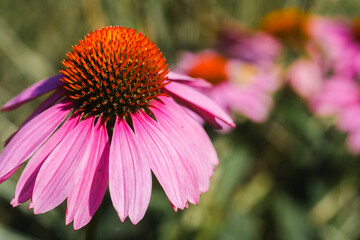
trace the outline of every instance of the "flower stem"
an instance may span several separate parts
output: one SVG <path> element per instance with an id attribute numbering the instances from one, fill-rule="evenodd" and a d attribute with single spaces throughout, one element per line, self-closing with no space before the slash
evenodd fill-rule
<path id="1" fill-rule="evenodd" d="M 85 240 L 95 240 L 96 238 L 96 234 L 98 222 L 98 218 L 99 213 L 98 212 L 100 211 L 97 211 L 90 222 L 87 225 L 85 231 Z"/>

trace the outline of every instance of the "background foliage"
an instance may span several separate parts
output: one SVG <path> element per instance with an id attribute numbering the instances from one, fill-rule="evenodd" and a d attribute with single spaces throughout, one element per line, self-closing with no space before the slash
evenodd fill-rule
<path id="1" fill-rule="evenodd" d="M 121 223 L 107 193 L 98 213 L 87 228 L 87 233 L 97 239 L 289 239 L 360 239 L 360 193 L 360 166 L 358 156 L 350 155 L 344 144 L 345 136 L 333 127 L 332 119 L 318 119 L 311 114 L 301 99 L 285 87 L 275 94 L 275 106 L 266 124 L 259 125 L 241 118 L 237 119 L 239 125 L 233 132 L 221 135 L 208 129 L 218 151 L 220 162 L 212 179 L 209 192 L 201 196 L 199 205 L 175 213 L 161 188 L 155 179 L 150 205 L 144 219 L 134 227 L 128 219 Z M 112 1 L 108 0 L 19 1 L 1 0 L 0 8 L 0 105 L 29 85 L 43 78 L 56 74 L 65 55 L 78 40 L 94 29 L 108 25 L 121 25 L 138 29 L 144 33 L 160 47 L 170 64 L 175 63 L 178 53 L 184 50 L 194 51 L 210 47 L 215 39 L 215 32 L 221 26 L 230 22 L 240 21 L 248 27 L 257 28 L 261 17 L 269 11 L 290 6 L 297 6 L 306 11 L 331 16 L 341 16 L 352 17 L 359 13 L 360 7 L 358 0 L 223 0 L 151 0 L 147 1 L 135 0 Z M 12 198 L 20 170 L 0 187 L 0 239 L 80 239 L 85 237 L 86 228 L 75 232 L 71 226 L 64 226 L 65 204 L 48 213 L 35 216 L 25 205 L 13 209 L 9 203 Z M 13 112 L 0 114 L 0 141 L 1 147 L 6 139 L 36 107 L 40 100 L 28 104 Z"/>

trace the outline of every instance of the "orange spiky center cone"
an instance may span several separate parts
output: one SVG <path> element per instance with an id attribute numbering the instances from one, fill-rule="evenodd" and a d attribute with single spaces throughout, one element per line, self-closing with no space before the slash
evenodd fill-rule
<path id="1" fill-rule="evenodd" d="M 163 94 L 161 90 L 166 84 L 166 77 L 169 71 L 165 59 L 157 46 L 141 33 L 129 28 L 115 26 L 103 28 L 90 33 L 76 45 L 72 47 L 72 51 L 67 54 L 67 58 L 62 63 L 65 67 L 61 72 L 64 76 L 61 81 L 63 82 L 63 86 L 67 91 L 67 96 L 73 100 L 77 110 L 86 114 L 101 115 L 109 119 L 117 116 L 122 117 L 141 109 L 148 110 L 151 100 Z"/>

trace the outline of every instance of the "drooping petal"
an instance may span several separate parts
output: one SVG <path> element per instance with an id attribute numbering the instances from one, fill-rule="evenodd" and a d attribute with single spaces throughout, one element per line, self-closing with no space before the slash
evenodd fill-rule
<path id="1" fill-rule="evenodd" d="M 33 154 L 47 139 L 56 129 L 69 113 L 71 109 L 69 103 L 63 102 L 52 107 L 35 117 L 26 124 L 15 134 L 11 140 L 5 148 L 0 156 L 0 183 L 4 181 L 9 177 L 9 173 L 19 166 Z"/>
<path id="2" fill-rule="evenodd" d="M 86 225 L 91 219 L 100 205 L 101 202 L 105 193 L 108 181 L 108 174 L 109 152 L 110 146 L 105 123 L 99 119 L 97 125 L 94 130 L 94 140 L 91 147 L 91 152 L 89 160 L 87 162 L 84 172 L 68 198 L 67 202 L 66 223 L 68 225 L 73 219 L 74 223 L 74 229 L 76 230 Z"/>
<path id="3" fill-rule="evenodd" d="M 12 99 L 7 102 L 1 109 L 1 111 L 10 111 L 33 99 L 38 97 L 42 95 L 43 94 L 55 89 L 63 83 L 59 80 L 64 76 L 60 74 L 49 78 L 45 79 L 34 84 L 29 87 Z"/>
<path id="4" fill-rule="evenodd" d="M 133 224 L 137 224 L 143 217 L 148 206 L 150 200 L 152 180 L 150 168 L 147 157 L 142 146 L 139 142 L 137 136 L 124 120 L 117 119 L 114 127 L 112 141 L 110 150 L 109 171 L 109 188 L 112 201 L 115 208 L 122 222 L 128 215 Z"/>
<path id="5" fill-rule="evenodd" d="M 165 97 L 161 97 L 162 104 L 160 102 L 153 104 L 157 107 L 152 110 L 160 127 L 166 128 L 166 129 L 170 139 L 172 139 L 173 143 L 186 158 L 182 158 L 183 162 L 184 163 L 189 165 L 189 169 L 194 174 L 196 182 L 199 184 L 198 192 L 196 192 L 198 198 L 201 192 L 207 192 L 209 185 L 209 180 L 213 173 L 214 165 L 218 164 L 217 154 L 208 136 L 202 126 L 191 117 L 177 104 L 170 99 Z M 183 181 L 189 181 L 192 179 L 186 179 Z"/>
<path id="6" fill-rule="evenodd" d="M 32 195 L 36 177 L 42 165 L 45 160 L 53 150 L 68 133 L 76 126 L 80 119 L 80 115 L 75 115 L 77 116 L 70 117 L 50 138 L 30 159 L 21 175 L 16 187 L 15 194 L 11 204 L 15 207 L 23 203 L 29 199 Z"/>
<path id="7" fill-rule="evenodd" d="M 94 120 L 93 117 L 89 117 L 79 123 L 57 146 L 51 153 L 45 161 L 40 170 L 36 179 L 30 206 L 34 209 L 35 214 L 43 213 L 52 209 L 57 206 L 67 198 L 73 189 L 83 172 L 84 167 L 90 157 L 92 143 L 93 139 Z"/>
<path id="8" fill-rule="evenodd" d="M 54 104 L 63 96 L 63 91 L 61 90 L 59 90 L 55 92 L 39 105 L 36 109 L 21 125 L 18 130 L 11 135 L 5 142 L 5 146 L 6 146 L 15 134 L 28 122 L 36 116 L 53 105 Z"/>
<path id="9" fill-rule="evenodd" d="M 188 85 L 195 87 L 200 87 L 207 88 L 212 86 L 212 84 L 201 78 L 193 78 L 183 74 L 170 71 L 167 76 L 169 81 L 177 81 L 182 83 L 186 83 Z"/>
<path id="10" fill-rule="evenodd" d="M 24 123 L 28 122 L 28 121 L 50 107 L 54 104 L 60 99 L 64 96 L 65 92 L 63 89 L 58 89 L 60 90 L 57 90 L 52 94 L 38 106 L 35 110 Z"/>
<path id="11" fill-rule="evenodd" d="M 188 107 L 199 114 L 211 124 L 215 127 L 221 128 L 221 124 L 218 123 L 219 120 L 229 125 L 234 127 L 235 125 L 233 121 L 229 115 L 223 110 L 213 101 L 211 99 L 190 87 L 180 83 L 172 82 L 164 87 L 174 98 L 182 104 Z"/>

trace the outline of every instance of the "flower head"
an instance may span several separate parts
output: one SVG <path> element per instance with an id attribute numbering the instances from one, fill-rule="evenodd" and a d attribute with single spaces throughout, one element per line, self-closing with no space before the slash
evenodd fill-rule
<path id="1" fill-rule="evenodd" d="M 12 137 L 0 156 L 0 183 L 11 176 L 22 163 L 29 159 L 17 185 L 12 205 L 17 206 L 31 198 L 30 206 L 36 214 L 51 210 L 67 199 L 66 223 L 74 222 L 74 228 L 78 229 L 87 224 L 99 206 L 105 193 L 108 181 L 111 200 L 122 222 L 128 216 L 134 224 L 142 219 L 149 203 L 151 191 L 151 170 L 156 176 L 175 210 L 187 208 L 188 202 L 198 204 L 200 193 L 208 191 L 209 179 L 218 160 L 214 149 L 208 136 L 199 123 L 185 111 L 184 106 L 196 112 L 216 127 L 226 124 L 233 125 L 231 118 L 210 99 L 183 83 L 194 82 L 193 78 L 169 72 L 164 58 L 158 48 L 143 34 L 124 27 L 107 27 L 91 33 L 73 47 L 63 62 L 64 68 L 59 75 L 39 82 L 30 87 L 4 105 L 2 111 L 9 111 L 36 97 L 53 90 L 53 94 L 41 104 Z"/>
<path id="2" fill-rule="evenodd" d="M 67 91 L 66 95 L 70 98 L 74 100 L 77 110 L 86 114 L 93 114 L 97 115 L 101 114 L 109 118 L 113 118 L 116 116 L 125 116 L 141 108 L 149 110 L 149 102 L 165 94 L 160 91 L 167 84 L 165 82 L 168 71 L 165 60 L 157 46 L 141 33 L 136 33 L 135 30 L 118 27 L 102 29 L 91 33 L 72 48 L 72 52 L 67 53 L 67 59 L 62 62 L 66 69 L 59 71 L 65 76 L 61 79 L 63 86 Z"/>
<path id="3" fill-rule="evenodd" d="M 205 50 L 195 54 L 187 52 L 182 55 L 178 64 L 178 70 L 195 78 L 202 78 L 213 85 L 207 86 L 198 86 L 197 88 L 216 102 L 224 109 L 230 113 L 232 110 L 241 114 L 253 121 L 258 122 L 265 121 L 268 112 L 272 104 L 270 93 L 277 89 L 279 85 L 278 71 L 275 67 L 268 64 L 264 65 L 260 65 L 243 61 L 236 59 L 229 59 L 222 55 L 212 50 Z"/>

